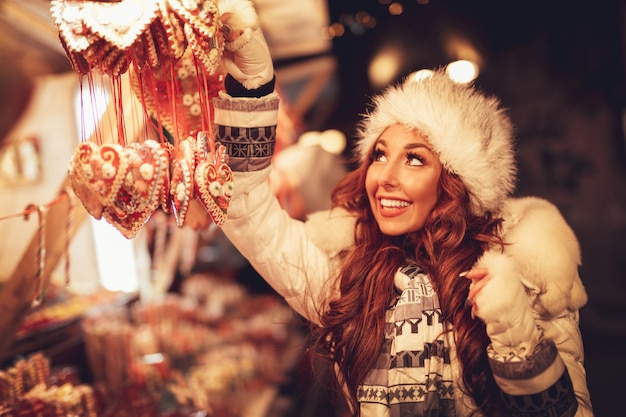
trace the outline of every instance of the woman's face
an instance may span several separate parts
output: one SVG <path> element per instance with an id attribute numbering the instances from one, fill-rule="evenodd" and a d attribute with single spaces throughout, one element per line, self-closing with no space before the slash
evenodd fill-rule
<path id="1" fill-rule="evenodd" d="M 374 145 L 371 164 L 368 169 L 365 184 L 372 212 L 382 233 L 395 236 L 421 229 L 437 200 L 438 183 L 442 168 L 439 158 L 432 150 L 426 138 L 405 126 L 397 124 L 386 129 Z"/>

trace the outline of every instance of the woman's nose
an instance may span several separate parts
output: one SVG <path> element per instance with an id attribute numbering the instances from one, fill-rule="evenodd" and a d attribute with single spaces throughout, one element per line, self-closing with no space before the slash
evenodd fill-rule
<path id="1" fill-rule="evenodd" d="M 383 187 L 387 187 L 394 186 L 398 184 L 398 175 L 396 167 L 392 163 L 387 163 L 382 168 L 379 174 L 378 179 L 379 186 Z"/>

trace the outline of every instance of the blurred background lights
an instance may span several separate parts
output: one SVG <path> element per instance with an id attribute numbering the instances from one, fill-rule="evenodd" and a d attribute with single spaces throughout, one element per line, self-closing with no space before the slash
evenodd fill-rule
<path id="1" fill-rule="evenodd" d="M 395 80 L 402 70 L 402 50 L 394 46 L 387 46 L 378 53 L 370 62 L 368 69 L 368 76 L 370 84 L 376 89 L 384 87 Z"/>
<path id="2" fill-rule="evenodd" d="M 361 24 L 365 29 L 374 29 L 376 26 L 376 22 L 377 24 L 376 18 L 369 13 L 365 11 L 360 11 L 356 13 L 355 17 L 357 22 Z"/>
<path id="3" fill-rule="evenodd" d="M 339 155 L 343 152 L 346 147 L 346 138 L 345 134 L 341 131 L 337 129 L 329 129 L 322 132 L 320 140 L 320 145 L 325 151 L 335 155 Z"/>
<path id="4" fill-rule="evenodd" d="M 472 81 L 477 78 L 478 74 L 478 69 L 476 65 L 472 62 L 467 60 L 460 60 L 449 63 L 446 67 L 446 71 L 449 77 L 453 80 L 459 83 L 468 83 Z"/>
<path id="5" fill-rule="evenodd" d="M 320 141 L 320 131 L 307 131 L 302 133 L 298 139 L 298 144 L 305 147 L 311 147 L 319 145 Z"/>
<path id="6" fill-rule="evenodd" d="M 388 9 L 390 14 L 393 15 L 397 16 L 402 14 L 404 10 L 402 4 L 398 2 L 394 2 L 390 4 Z"/>
<path id="7" fill-rule="evenodd" d="M 346 148 L 347 142 L 345 134 L 341 130 L 335 129 L 329 129 L 322 131 L 309 131 L 305 132 L 299 137 L 298 142 L 299 146 L 308 147 L 319 146 L 326 152 L 336 155 L 340 155 L 344 150 Z"/>
<path id="8" fill-rule="evenodd" d="M 421 69 L 410 74 L 409 77 L 411 81 L 417 82 L 428 77 L 432 76 L 433 72 L 432 70 L 428 69 Z"/>
<path id="9" fill-rule="evenodd" d="M 345 28 L 343 24 L 339 23 L 334 23 L 328 27 L 328 39 L 330 39 L 343 36 L 345 33 Z"/>

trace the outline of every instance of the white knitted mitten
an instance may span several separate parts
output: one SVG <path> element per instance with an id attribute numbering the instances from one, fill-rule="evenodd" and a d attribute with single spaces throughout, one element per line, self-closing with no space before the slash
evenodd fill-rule
<path id="1" fill-rule="evenodd" d="M 251 1 L 247 0 L 220 0 L 218 4 L 225 42 L 222 61 L 227 72 L 249 90 L 255 89 L 273 80 L 274 68 L 269 49 L 258 22 L 258 17 Z"/>
<path id="2" fill-rule="evenodd" d="M 526 291 L 521 279 L 517 266 L 513 260 L 506 255 L 487 252 L 465 277 L 472 280 L 468 300 L 472 305 L 472 313 L 484 321 L 486 325 L 486 331 L 491 340 L 493 348 L 499 355 L 523 357 L 530 355 L 539 340 L 541 333 L 536 324 Z"/>

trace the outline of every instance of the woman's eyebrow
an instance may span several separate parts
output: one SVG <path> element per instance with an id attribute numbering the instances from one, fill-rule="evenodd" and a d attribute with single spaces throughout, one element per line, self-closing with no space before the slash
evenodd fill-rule
<path id="1" fill-rule="evenodd" d="M 407 143 L 409 144 L 405 145 L 405 149 L 412 149 L 421 148 L 426 149 L 431 152 L 433 152 L 432 148 L 427 144 L 419 142 L 415 142 L 413 143 Z"/>

